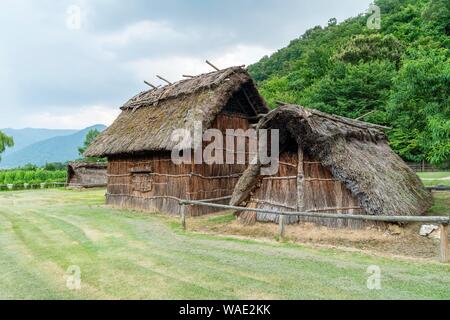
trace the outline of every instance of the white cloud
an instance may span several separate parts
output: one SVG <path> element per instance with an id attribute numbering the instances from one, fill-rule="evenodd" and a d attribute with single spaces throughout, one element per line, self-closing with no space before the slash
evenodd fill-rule
<path id="1" fill-rule="evenodd" d="M 122 30 L 105 34 L 98 36 L 98 40 L 101 44 L 109 46 L 125 46 L 136 41 L 148 41 L 156 39 L 174 39 L 182 36 L 173 29 L 172 29 L 168 23 L 163 21 L 156 21 L 144 20 L 128 25 Z"/>
<path id="2" fill-rule="evenodd" d="M 172 57 L 149 59 L 140 59 L 128 62 L 123 66 L 133 73 L 135 79 L 141 81 L 146 80 L 153 84 L 161 83 L 161 81 L 156 78 L 156 75 L 160 75 L 172 82 L 179 80 L 183 74 L 193 74 L 193 75 L 207 71 L 208 69 L 201 60 L 190 57 L 181 57 L 176 56 Z"/>
<path id="3" fill-rule="evenodd" d="M 24 124 L 24 127 L 32 127 L 56 129 L 82 129 L 97 124 L 102 124 L 109 125 L 116 119 L 120 112 L 120 109 L 107 107 L 98 105 L 87 106 L 76 108 L 68 108 L 64 109 L 64 113 L 60 112 L 45 112 L 37 113 L 25 116 L 21 122 Z"/>
<path id="4" fill-rule="evenodd" d="M 172 82 L 180 80 L 183 74 L 196 75 L 212 71 L 212 68 L 205 63 L 205 60 L 208 59 L 220 68 L 225 68 L 240 65 L 246 65 L 258 60 L 263 56 L 272 53 L 273 49 L 256 46 L 240 45 L 236 45 L 227 48 L 219 52 L 211 53 L 210 56 L 203 57 L 180 56 L 176 56 L 153 59 L 139 59 L 125 63 L 124 67 L 133 73 L 136 80 L 141 81 L 146 80 L 157 85 L 162 82 L 156 78 L 156 75 L 160 75 Z"/>
<path id="5" fill-rule="evenodd" d="M 221 67 L 226 67 L 240 65 L 246 65 L 254 63 L 260 59 L 264 56 L 273 53 L 276 49 L 259 46 L 238 44 L 229 48 L 224 52 L 220 53 L 213 57 L 214 63 Z"/>
<path id="6" fill-rule="evenodd" d="M 135 0 L 130 5 L 118 0 L 64 0 L 58 1 L 0 0 L 0 86 L 2 90 L 0 106 L 0 127 L 81 127 L 99 122 L 109 124 L 116 116 L 119 111 L 105 106 L 118 106 L 134 94 L 146 88 L 142 81 L 147 80 L 156 84 L 162 83 L 154 76 L 158 73 L 171 81 L 180 80 L 182 74 L 198 74 L 213 70 L 203 62 L 208 59 L 221 68 L 237 65 L 253 63 L 302 34 L 308 28 L 320 23 L 325 24 L 333 15 L 340 21 L 347 17 L 364 11 L 371 0 L 342 0 L 338 2 L 329 0 L 285 0 L 282 6 L 276 1 L 241 1 L 238 11 L 230 1 L 155 1 Z M 70 5 L 78 5 L 81 10 L 81 29 L 73 30 L 67 27 L 68 14 L 67 9 Z"/>
<path id="7" fill-rule="evenodd" d="M 25 115 L 21 117 L 16 118 L 14 126 L 69 129 L 81 129 L 96 124 L 101 124 L 110 125 L 116 118 L 121 111 L 117 108 L 113 108 L 101 105 L 75 107 L 63 106 L 57 108 L 53 107 L 46 108 L 53 111 L 42 111 Z M 141 59 L 124 63 L 123 68 L 132 75 L 140 82 L 146 80 L 156 84 L 162 83 L 154 75 L 159 74 L 174 82 L 181 79 L 182 74 L 186 74 L 195 75 L 212 71 L 212 68 L 205 63 L 201 58 L 186 56 L 176 56 L 154 59 Z M 239 45 L 229 47 L 219 52 L 213 53 L 207 58 L 220 68 L 224 68 L 237 65 L 248 64 L 267 54 L 272 53 L 272 49 L 256 46 Z M 146 89 L 143 83 L 141 89 Z"/>

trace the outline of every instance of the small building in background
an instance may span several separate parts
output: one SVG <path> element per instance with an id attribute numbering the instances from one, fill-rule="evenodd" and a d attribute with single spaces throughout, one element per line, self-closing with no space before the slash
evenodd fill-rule
<path id="1" fill-rule="evenodd" d="M 67 187 L 72 188 L 87 188 L 102 187 L 106 187 L 107 183 L 107 163 L 80 162 L 70 162 L 67 166 Z"/>
<path id="2" fill-rule="evenodd" d="M 230 205 L 254 208 L 296 212 L 400 216 L 422 215 L 432 204 L 431 194 L 425 189 L 420 179 L 399 156 L 392 151 L 381 126 L 342 117 L 331 115 L 315 110 L 293 105 L 286 105 L 278 108 L 263 118 L 260 123 L 259 129 L 278 129 L 280 136 L 280 156 L 278 173 L 272 176 L 261 176 L 261 164 L 253 164 L 249 166 L 237 184 Z M 287 223 L 311 222 L 330 227 L 338 227 L 361 228 L 365 226 L 382 223 L 342 219 L 288 216 Z M 267 213 L 256 213 L 248 211 L 240 214 L 241 221 L 245 223 L 264 222 L 278 222 L 279 215 Z"/>

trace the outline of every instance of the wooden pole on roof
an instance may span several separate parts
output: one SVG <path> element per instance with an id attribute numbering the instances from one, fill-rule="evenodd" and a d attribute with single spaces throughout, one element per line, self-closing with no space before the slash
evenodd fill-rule
<path id="1" fill-rule="evenodd" d="M 150 83 L 144 80 L 144 83 L 149 86 L 153 88 L 153 89 L 157 89 L 157 87 Z"/>
<path id="2" fill-rule="evenodd" d="M 355 119 L 356 120 L 361 120 L 367 116 L 371 114 L 372 114 L 378 110 L 373 110 Z"/>
<path id="3" fill-rule="evenodd" d="M 216 71 L 220 71 L 220 69 L 207 60 L 206 59 L 206 63 L 216 70 Z"/>
<path id="4" fill-rule="evenodd" d="M 333 115 L 329 115 L 322 113 L 312 113 L 315 115 L 324 118 L 334 121 L 338 122 L 357 127 L 361 127 L 359 123 L 355 123 L 354 119 L 347 118 L 343 117 L 338 117 Z M 393 127 L 389 127 L 371 123 L 365 123 L 369 126 L 378 129 L 385 129 L 389 130 Z"/>
<path id="5" fill-rule="evenodd" d="M 172 85 L 172 83 L 166 79 L 158 75 L 156 75 L 156 77 L 165 82 L 169 84 L 170 85 Z"/>
<path id="6" fill-rule="evenodd" d="M 280 106 L 287 105 L 288 105 L 290 104 L 282 101 L 276 100 L 275 103 Z"/>

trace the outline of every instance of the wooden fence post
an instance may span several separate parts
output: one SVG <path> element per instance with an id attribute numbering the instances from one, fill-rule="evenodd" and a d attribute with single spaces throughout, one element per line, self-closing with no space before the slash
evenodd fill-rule
<path id="1" fill-rule="evenodd" d="M 279 231 L 280 241 L 283 241 L 285 237 L 285 215 L 279 215 Z"/>
<path id="2" fill-rule="evenodd" d="M 448 263 L 449 261 L 449 239 L 448 241 L 449 233 L 449 224 L 441 224 L 440 227 L 440 250 L 441 262 L 444 263 Z"/>
<path id="3" fill-rule="evenodd" d="M 280 240 L 285 240 L 285 222 L 286 216 L 298 216 L 319 218 L 342 219 L 346 219 L 370 221 L 397 222 L 403 222 L 407 223 L 414 222 L 420 222 L 435 223 L 440 225 L 440 260 L 444 263 L 449 263 L 449 231 L 450 217 L 436 216 L 421 216 L 417 217 L 413 216 L 379 216 L 331 213 L 314 213 L 310 211 L 304 212 L 292 212 L 278 211 L 271 209 L 250 208 L 227 205 L 208 203 L 204 201 L 188 200 L 180 201 L 181 209 L 181 223 L 184 230 L 186 230 L 186 225 L 185 206 L 190 205 L 207 206 L 209 207 L 240 211 L 260 212 L 274 214 L 279 216 L 279 232 Z M 216 198 L 220 200 L 224 198 Z"/>
<path id="4" fill-rule="evenodd" d="M 183 230 L 186 230 L 186 216 L 185 212 L 186 208 L 186 205 L 181 205 L 181 225 Z"/>

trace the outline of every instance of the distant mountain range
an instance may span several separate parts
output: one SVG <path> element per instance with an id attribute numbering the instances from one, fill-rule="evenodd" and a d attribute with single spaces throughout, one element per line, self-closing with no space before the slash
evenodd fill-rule
<path id="1" fill-rule="evenodd" d="M 18 151 L 26 147 L 35 143 L 49 139 L 58 136 L 62 136 L 74 134 L 79 130 L 64 130 L 42 129 L 29 128 L 21 129 L 12 129 L 9 128 L 5 129 L 0 129 L 0 131 L 4 132 L 5 134 L 14 138 L 14 148 L 7 148 L 1 156 L 3 158 L 8 155 Z"/>
<path id="2" fill-rule="evenodd" d="M 96 125 L 80 130 L 67 130 L 35 129 L 30 128 L 22 129 L 0 129 L 6 134 L 13 137 L 15 144 L 14 148 L 7 148 L 5 153 L 1 154 L 0 167 L 1 169 L 23 166 L 30 163 L 41 166 L 51 162 L 65 162 L 79 158 L 78 147 L 82 146 L 86 135 L 90 130 L 95 129 L 102 131 L 107 127 L 103 125 Z"/>

